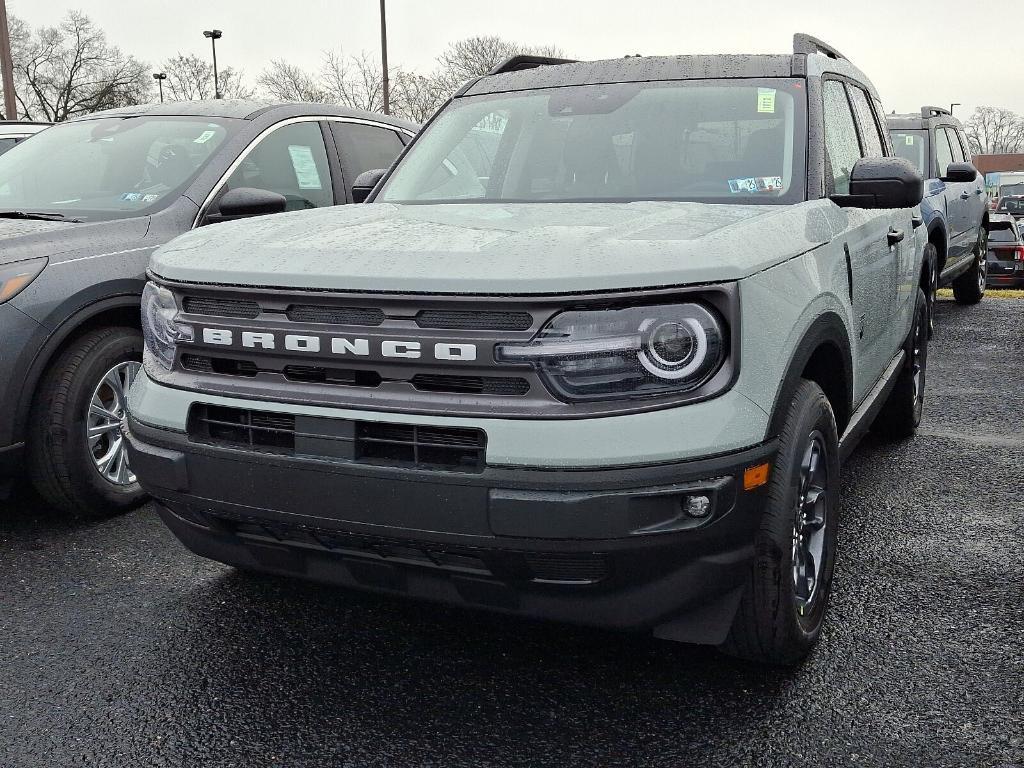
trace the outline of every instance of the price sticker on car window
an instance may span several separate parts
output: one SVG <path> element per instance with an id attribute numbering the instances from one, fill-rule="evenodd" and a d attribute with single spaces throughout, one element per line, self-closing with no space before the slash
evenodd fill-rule
<path id="1" fill-rule="evenodd" d="M 311 147 L 302 145 L 289 145 L 288 148 L 299 189 L 323 189 L 322 184 Z"/>
<path id="2" fill-rule="evenodd" d="M 758 113 L 762 113 L 775 114 L 776 90 L 767 88 L 758 88 L 757 93 L 757 109 Z"/>

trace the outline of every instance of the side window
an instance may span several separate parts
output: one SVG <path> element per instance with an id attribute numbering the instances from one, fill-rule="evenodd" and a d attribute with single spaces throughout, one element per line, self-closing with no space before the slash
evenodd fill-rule
<path id="1" fill-rule="evenodd" d="M 938 128 L 935 131 L 936 173 L 936 177 L 940 178 L 945 176 L 949 165 L 954 162 L 953 153 L 946 130 Z"/>
<path id="2" fill-rule="evenodd" d="M 346 180 L 350 185 L 360 173 L 370 170 L 388 168 L 405 147 L 395 131 L 358 123 L 333 122 L 332 127 L 340 141 Z"/>
<path id="3" fill-rule="evenodd" d="M 863 144 L 864 156 L 869 157 L 881 157 L 885 155 L 884 144 L 882 139 L 866 93 L 860 87 L 850 86 L 849 92 L 856 111 Z"/>
<path id="4" fill-rule="evenodd" d="M 856 161 L 862 157 L 854 120 L 844 85 L 838 81 L 830 80 L 824 82 L 823 88 L 825 148 L 830 174 L 827 179 L 830 194 L 849 194 L 850 175 Z"/>
<path id="5" fill-rule="evenodd" d="M 954 129 L 959 138 L 960 143 L 963 149 L 965 160 L 967 162 L 973 162 L 972 152 L 970 148 L 970 144 L 962 129 Z"/>
<path id="6" fill-rule="evenodd" d="M 954 162 L 966 162 L 966 158 L 958 136 L 956 130 L 953 128 L 947 128 L 945 129 L 951 148 Z"/>
<path id="7" fill-rule="evenodd" d="M 334 205 L 334 197 L 326 150 L 319 122 L 311 121 L 286 125 L 271 132 L 254 147 L 227 180 L 226 189 L 245 187 L 269 190 L 284 195 L 287 200 L 286 210 L 290 211 Z"/>

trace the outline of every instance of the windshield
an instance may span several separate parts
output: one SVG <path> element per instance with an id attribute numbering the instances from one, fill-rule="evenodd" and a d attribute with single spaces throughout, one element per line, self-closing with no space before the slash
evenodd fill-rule
<path id="1" fill-rule="evenodd" d="M 401 203 L 686 200 L 713 202 L 789 204 L 805 199 L 806 96 L 802 80 L 788 79 L 649 82 L 562 87 L 457 99 L 434 120 L 389 178 L 376 200 Z"/>
<path id="2" fill-rule="evenodd" d="M 1005 198 L 1000 201 L 997 211 L 1008 212 L 1018 214 L 1024 213 L 1024 198 Z"/>
<path id="3" fill-rule="evenodd" d="M 1019 182 L 999 186 L 999 191 L 1001 195 L 1024 195 L 1024 182 Z"/>
<path id="4" fill-rule="evenodd" d="M 0 211 L 58 213 L 70 218 L 86 220 L 114 219 L 152 212 L 168 204 L 187 183 L 192 180 L 233 128 L 233 121 L 168 117 L 131 117 L 76 121 L 52 127 L 0 155 Z"/>
<path id="5" fill-rule="evenodd" d="M 922 176 L 928 177 L 928 132 L 924 130 L 892 130 L 891 135 L 893 144 L 897 156 L 910 161 Z"/>

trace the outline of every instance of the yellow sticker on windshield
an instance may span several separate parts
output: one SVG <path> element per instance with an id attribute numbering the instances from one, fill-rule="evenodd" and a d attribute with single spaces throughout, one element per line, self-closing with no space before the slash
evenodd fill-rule
<path id="1" fill-rule="evenodd" d="M 914 144 L 914 136 L 912 135 L 906 135 L 905 138 L 906 145 L 911 146 L 915 145 Z"/>
<path id="2" fill-rule="evenodd" d="M 767 88 L 758 88 L 757 95 L 757 109 L 758 113 L 775 113 L 775 106 L 776 90 Z"/>

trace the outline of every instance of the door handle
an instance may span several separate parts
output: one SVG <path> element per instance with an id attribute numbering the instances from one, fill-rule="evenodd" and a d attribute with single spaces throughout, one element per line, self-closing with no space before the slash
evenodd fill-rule
<path id="1" fill-rule="evenodd" d="M 961 194 L 960 199 L 965 200 L 969 199 L 970 195 L 969 193 L 965 192 Z"/>
<path id="2" fill-rule="evenodd" d="M 924 222 L 922 217 L 918 215 L 912 216 L 912 226 L 914 230 L 922 226 Z"/>
<path id="3" fill-rule="evenodd" d="M 975 190 L 975 195 L 979 195 L 983 194 L 984 190 L 979 188 Z"/>
<path id="4" fill-rule="evenodd" d="M 902 230 L 890 229 L 890 230 L 887 236 L 888 245 L 892 247 L 904 240 L 905 234 Z"/>

